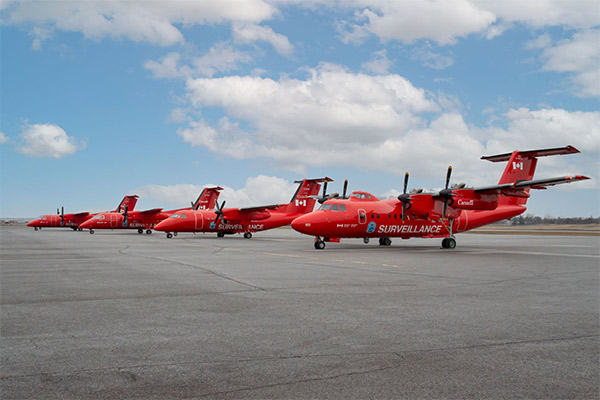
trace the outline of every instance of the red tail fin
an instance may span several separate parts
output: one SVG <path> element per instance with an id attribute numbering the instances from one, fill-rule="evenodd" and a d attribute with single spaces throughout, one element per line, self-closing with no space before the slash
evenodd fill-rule
<path id="1" fill-rule="evenodd" d="M 220 192 L 223 188 L 218 186 L 216 187 L 207 187 L 203 189 L 203 190 L 197 199 L 195 203 L 192 204 L 192 209 L 195 210 L 202 209 L 206 209 L 211 210 L 215 208 L 215 204 L 219 196 Z"/>
<path id="2" fill-rule="evenodd" d="M 126 195 L 123 199 L 119 204 L 116 210 L 118 212 L 123 213 L 124 211 L 125 206 L 127 205 L 128 212 L 133 211 L 137 202 L 138 196 L 136 195 Z"/>
<path id="3" fill-rule="evenodd" d="M 327 178 L 309 179 L 304 179 L 300 181 L 296 181 L 295 183 L 300 183 L 300 185 L 287 207 L 286 212 L 289 213 L 293 213 L 304 214 L 313 211 L 316 202 L 315 198 L 310 198 L 318 195 L 321 186 L 321 182 L 330 181 L 332 179 L 325 177 Z"/>
<path id="4" fill-rule="evenodd" d="M 490 156 L 482 156 L 481 159 L 487 160 L 493 162 L 499 162 L 508 161 L 505 169 L 498 183 L 498 184 L 515 183 L 519 181 L 528 181 L 533 179 L 537 163 L 537 158 L 547 156 L 580 153 L 575 147 L 569 145 L 565 147 L 525 151 L 512 151 L 514 152 Z M 529 196 L 529 188 L 524 191 L 525 196 L 513 197 L 501 197 L 498 204 L 511 205 L 525 205 Z"/>

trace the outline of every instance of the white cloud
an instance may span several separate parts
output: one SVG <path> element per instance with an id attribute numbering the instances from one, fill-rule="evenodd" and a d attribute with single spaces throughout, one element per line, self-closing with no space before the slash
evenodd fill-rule
<path id="1" fill-rule="evenodd" d="M 384 41 L 399 40 L 409 44 L 420 39 L 429 39 L 441 45 L 454 44 L 458 38 L 487 29 L 496 19 L 492 13 L 479 8 L 467 0 L 445 0 L 441 1 L 413 0 L 393 2 L 382 0 L 358 0 L 350 3 L 355 7 L 363 10 L 356 15 L 358 23 L 349 25 L 353 29 L 344 36 L 344 40 L 349 41 L 355 38 L 363 38 L 367 30 Z M 362 20 L 368 21 L 361 25 Z"/>
<path id="2" fill-rule="evenodd" d="M 40 27 L 33 27 L 30 32 L 30 36 L 34 37 L 31 47 L 34 50 L 41 50 L 42 44 L 45 40 L 47 40 L 52 37 L 53 33 L 54 33 L 52 29 Z"/>
<path id="3" fill-rule="evenodd" d="M 7 16 L 2 23 L 23 24 L 32 23 L 50 29 L 83 33 L 86 38 L 99 39 L 107 37 L 119 39 L 124 38 L 137 42 L 143 42 L 163 46 L 169 46 L 184 41 L 183 34 L 175 25 L 191 26 L 200 24 L 221 23 L 229 21 L 255 23 L 270 19 L 277 10 L 264 0 L 221 0 L 217 2 L 208 0 L 196 1 L 179 0 L 163 1 L 120 0 L 102 1 L 70 1 L 52 2 L 40 0 L 10 2 L 4 5 L 2 11 Z"/>
<path id="4" fill-rule="evenodd" d="M 387 51 L 384 49 L 374 53 L 371 60 L 362 64 L 362 69 L 379 75 L 387 74 L 389 70 L 393 63 L 387 56 Z"/>
<path id="5" fill-rule="evenodd" d="M 10 138 L 3 134 L 5 133 L 1 132 L 0 133 L 0 144 L 6 143 L 10 142 Z"/>
<path id="6" fill-rule="evenodd" d="M 543 70 L 572 73 L 572 80 L 575 85 L 575 90 L 576 94 L 582 97 L 587 97 L 600 96 L 600 30 L 591 30 L 575 34 L 571 40 L 565 40 L 552 47 L 548 47 L 543 51 L 542 58 L 544 62 Z"/>
<path id="7" fill-rule="evenodd" d="M 271 44 L 279 54 L 285 55 L 289 55 L 293 52 L 293 47 L 286 36 L 276 33 L 269 27 L 261 26 L 254 24 L 245 23 L 245 24 L 238 23 L 233 25 L 233 36 L 236 41 L 244 43 L 250 43 L 258 41 L 264 41 Z"/>
<path id="8" fill-rule="evenodd" d="M 224 188 L 219 197 L 219 204 L 226 200 L 226 207 L 247 207 L 285 203 L 289 202 L 297 188 L 297 184 L 288 182 L 284 179 L 272 176 L 257 175 L 259 176 L 248 178 L 244 187 L 239 189 L 235 189 L 218 183 L 201 185 L 184 184 L 163 186 L 159 185 L 148 185 L 137 188 L 131 192 L 138 194 L 145 203 L 156 204 L 166 208 L 190 207 L 190 202 L 195 201 L 204 187 L 218 185 Z"/>
<path id="9" fill-rule="evenodd" d="M 424 66 L 435 69 L 440 70 L 447 68 L 454 64 L 454 60 L 451 56 L 445 55 L 438 53 L 432 51 L 432 47 L 429 43 L 424 46 L 420 47 L 414 49 L 412 53 L 412 59 L 420 61 Z"/>
<path id="10" fill-rule="evenodd" d="M 76 151 L 85 148 L 85 145 L 74 138 L 67 135 L 65 131 L 57 125 L 49 124 L 35 124 L 31 125 L 27 125 L 19 137 L 22 144 L 16 149 L 24 155 L 32 157 L 48 157 L 57 159 L 72 154 Z"/>
<path id="11" fill-rule="evenodd" d="M 246 53 L 237 50 L 225 43 L 216 43 L 205 55 L 188 60 L 192 66 L 186 65 L 181 61 L 182 56 L 178 53 L 171 53 L 157 61 L 149 60 L 144 63 L 144 68 L 152 72 L 153 76 L 160 79 L 176 79 L 174 78 L 188 79 L 196 77 L 211 77 L 217 73 L 229 72 L 238 69 L 239 64 L 251 62 L 252 58 Z"/>

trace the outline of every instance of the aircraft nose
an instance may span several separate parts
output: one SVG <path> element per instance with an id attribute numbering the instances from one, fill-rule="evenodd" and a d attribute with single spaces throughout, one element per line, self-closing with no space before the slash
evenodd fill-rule
<path id="1" fill-rule="evenodd" d="M 169 222 L 169 218 L 168 218 L 164 220 L 155 225 L 153 229 L 157 231 L 166 231 L 164 232 L 171 230 L 172 224 L 170 220 Z"/>
<path id="2" fill-rule="evenodd" d="M 90 220 L 88 220 L 79 225 L 80 228 L 84 229 L 88 229 L 93 228 L 93 222 Z"/>
<path id="3" fill-rule="evenodd" d="M 311 235 L 311 228 L 310 230 L 311 224 L 311 219 L 310 215 L 303 215 L 293 220 L 291 224 L 292 228 L 297 231 L 301 233 L 307 234 Z"/>
<path id="4" fill-rule="evenodd" d="M 37 222 L 37 220 L 34 220 L 26 224 L 26 226 L 30 227 L 35 225 Z"/>

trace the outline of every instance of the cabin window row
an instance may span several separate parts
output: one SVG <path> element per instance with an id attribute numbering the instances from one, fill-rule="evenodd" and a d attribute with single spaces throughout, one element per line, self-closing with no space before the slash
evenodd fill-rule
<path id="1" fill-rule="evenodd" d="M 320 208 L 320 210 L 328 210 L 336 212 L 341 211 L 341 212 L 345 212 L 346 210 L 346 206 L 342 204 L 323 204 Z"/>

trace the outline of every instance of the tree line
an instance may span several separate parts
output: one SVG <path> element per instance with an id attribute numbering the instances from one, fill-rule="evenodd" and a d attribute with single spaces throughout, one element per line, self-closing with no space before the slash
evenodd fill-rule
<path id="1" fill-rule="evenodd" d="M 600 217 L 540 217 L 535 215 L 529 214 L 525 214 L 527 215 L 522 215 L 512 218 L 511 223 L 513 225 L 535 225 L 558 224 L 600 224 Z"/>

